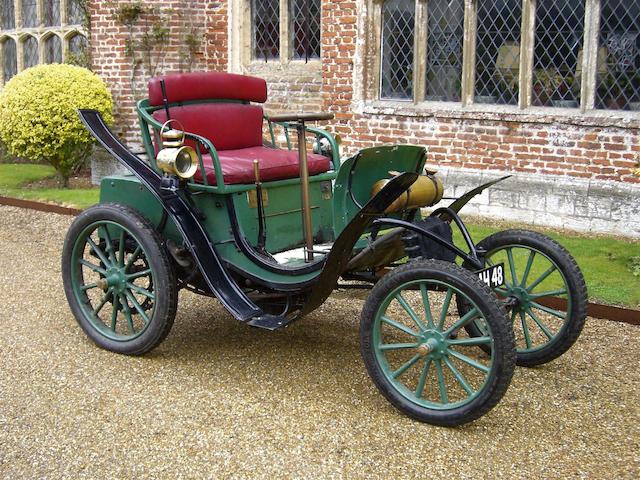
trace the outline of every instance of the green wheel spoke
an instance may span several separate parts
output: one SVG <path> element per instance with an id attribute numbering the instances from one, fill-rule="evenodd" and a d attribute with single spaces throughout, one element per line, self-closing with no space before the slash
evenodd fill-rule
<path id="1" fill-rule="evenodd" d="M 106 270 L 84 259 L 80 259 L 79 262 L 80 264 L 85 266 L 94 271 L 103 275 L 104 276 L 108 275 L 107 274 Z"/>
<path id="2" fill-rule="evenodd" d="M 119 266 L 124 266 L 125 246 L 125 231 L 122 227 L 119 239 L 118 263 Z"/>
<path id="3" fill-rule="evenodd" d="M 463 376 L 448 357 L 444 356 L 442 360 L 452 373 L 458 382 L 467 393 L 469 395 L 473 395 L 475 392 Z"/>
<path id="4" fill-rule="evenodd" d="M 418 328 L 423 331 L 427 329 L 426 328 L 414 311 L 404 298 L 400 292 L 394 297 L 402 307 L 411 318 Z"/>
<path id="5" fill-rule="evenodd" d="M 490 344 L 492 340 L 491 337 L 485 336 L 480 337 L 474 337 L 470 338 L 458 339 L 449 340 L 448 343 L 455 346 L 476 346 L 486 344 Z"/>
<path id="6" fill-rule="evenodd" d="M 114 292 L 113 295 L 113 307 L 111 319 L 111 329 L 114 333 L 116 331 L 117 321 L 117 316 L 119 304 L 119 295 Z"/>
<path id="7" fill-rule="evenodd" d="M 425 311 L 425 315 L 427 322 L 427 328 L 430 329 L 434 328 L 434 323 L 429 299 L 428 292 L 424 283 L 420 283 L 420 289 L 422 298 Z"/>
<path id="8" fill-rule="evenodd" d="M 520 285 L 524 288 L 526 286 L 526 282 L 528 278 L 531 269 L 536 253 L 533 249 L 529 251 L 529 256 L 527 262 L 523 275 Z"/>
<path id="9" fill-rule="evenodd" d="M 109 289 L 105 294 L 101 300 L 97 307 L 94 308 L 93 312 L 94 316 L 97 316 L 107 302 L 111 293 L 111 289 Z"/>
<path id="10" fill-rule="evenodd" d="M 99 228 L 103 233 L 106 247 L 106 251 L 110 260 L 113 265 L 118 265 L 118 260 L 116 254 L 114 250 L 112 240 L 108 231 L 108 229 L 105 225 L 101 225 Z"/>
<path id="11" fill-rule="evenodd" d="M 487 266 L 494 266 L 495 264 L 491 260 L 487 258 L 486 260 L 485 258 L 485 262 Z"/>
<path id="12" fill-rule="evenodd" d="M 86 241 L 90 246 L 91 248 L 96 254 L 104 265 L 109 266 L 111 266 L 111 262 L 109 261 L 100 247 L 89 237 L 87 237 Z"/>
<path id="13" fill-rule="evenodd" d="M 446 295 L 443 304 L 437 329 L 441 331 L 444 325 L 450 304 L 453 293 L 452 287 L 448 287 Z"/>
<path id="14" fill-rule="evenodd" d="M 84 291 L 95 288 L 97 287 L 97 283 L 93 282 L 95 283 L 92 283 L 81 286 L 80 290 L 83 291 Z"/>
<path id="15" fill-rule="evenodd" d="M 566 319 L 566 313 L 547 307 L 533 301 L 529 303 L 532 307 L 540 310 L 562 319 Z"/>
<path id="16" fill-rule="evenodd" d="M 396 344 L 381 344 L 377 347 L 383 351 L 390 350 L 403 349 L 416 348 L 421 344 L 419 343 L 398 343 Z"/>
<path id="17" fill-rule="evenodd" d="M 135 334 L 135 329 L 132 316 L 126 297 L 123 296 L 123 294 L 120 294 L 121 302 L 123 309 L 124 314 L 128 324 L 130 330 L 132 334 Z"/>
<path id="18" fill-rule="evenodd" d="M 527 313 L 534 321 L 540 329 L 546 335 L 548 339 L 552 339 L 554 335 L 553 334 L 543 322 L 535 315 L 531 309 L 527 309 Z"/>
<path id="19" fill-rule="evenodd" d="M 515 321 L 515 317 L 517 316 L 518 311 L 514 309 L 511 314 L 511 318 L 510 320 L 512 325 Z"/>
<path id="20" fill-rule="evenodd" d="M 137 259 L 142 251 L 142 249 L 140 245 L 138 245 L 127 261 L 124 268 L 125 273 L 130 267 Z"/>
<path id="21" fill-rule="evenodd" d="M 497 287 L 493 289 L 495 290 L 494 291 L 505 297 L 506 297 L 509 295 L 509 291 L 505 289 Z"/>
<path id="22" fill-rule="evenodd" d="M 126 287 L 134 291 L 151 299 L 155 299 L 155 295 L 147 290 L 139 286 L 129 282 L 126 282 Z"/>
<path id="23" fill-rule="evenodd" d="M 544 281 L 548 276 L 556 270 L 556 267 L 553 265 L 547 270 L 530 285 L 526 288 L 527 292 L 531 292 L 534 288 Z"/>
<path id="24" fill-rule="evenodd" d="M 562 289 L 560 289 L 549 291 L 532 294 L 529 294 L 529 297 L 535 299 L 548 296 L 563 295 L 568 293 L 566 288 Z"/>
<path id="25" fill-rule="evenodd" d="M 513 258 L 512 247 L 508 247 L 510 248 L 507 248 L 507 255 L 510 271 L 511 272 L 513 285 L 517 285 L 518 283 L 517 277 L 515 269 L 515 263 Z"/>
<path id="26" fill-rule="evenodd" d="M 446 337 L 450 334 L 458 330 L 468 323 L 472 320 L 477 318 L 480 315 L 478 309 L 475 307 L 464 315 L 448 329 L 442 334 Z"/>
<path id="27" fill-rule="evenodd" d="M 524 313 L 525 312 L 520 312 L 521 323 L 525 340 L 526 347 L 527 349 L 531 348 L 532 344 L 528 326 L 526 321 L 526 317 Z"/>
<path id="28" fill-rule="evenodd" d="M 401 375 L 405 372 L 422 358 L 422 354 L 415 354 L 411 359 L 406 362 L 400 367 L 398 369 L 391 373 L 391 377 L 395 379 Z"/>
<path id="29" fill-rule="evenodd" d="M 140 314 L 143 319 L 145 323 L 145 325 L 149 323 L 150 321 L 146 313 L 133 294 L 129 291 L 125 291 L 125 293 L 126 297 L 130 300 L 134 307 L 136 311 Z"/>
<path id="30" fill-rule="evenodd" d="M 132 274 L 127 274 L 126 277 L 127 280 L 134 280 L 138 278 L 150 275 L 153 271 L 150 269 L 146 269 Z"/>
<path id="31" fill-rule="evenodd" d="M 442 363 L 440 359 L 436 359 L 434 362 L 437 375 L 439 390 L 440 397 L 442 405 L 449 403 L 447 389 L 445 381 L 442 367 Z"/>
<path id="32" fill-rule="evenodd" d="M 421 398 L 423 393 L 426 381 L 428 374 L 432 361 L 429 357 L 425 363 L 419 379 L 418 384 L 416 388 L 415 394 L 417 398 Z"/>
<path id="33" fill-rule="evenodd" d="M 490 368 L 465 355 L 460 353 L 453 349 L 449 349 L 448 354 L 481 371 L 487 374 L 490 370 Z"/>
<path id="34" fill-rule="evenodd" d="M 381 321 L 402 331 L 414 337 L 419 337 L 418 333 L 403 325 L 383 315 L 381 317 Z"/>

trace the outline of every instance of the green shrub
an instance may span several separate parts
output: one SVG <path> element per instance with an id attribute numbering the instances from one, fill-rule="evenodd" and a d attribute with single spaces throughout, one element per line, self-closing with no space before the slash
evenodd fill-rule
<path id="1" fill-rule="evenodd" d="M 36 161 L 44 160 L 55 168 L 62 180 L 64 186 L 68 186 L 68 180 L 82 165 L 90 154 L 93 143 L 93 138 L 82 124 L 76 111 L 81 108 L 98 110 L 109 125 L 113 122 L 113 104 L 111 96 L 104 83 L 99 77 L 88 70 L 77 66 L 61 64 L 49 64 L 30 68 L 13 77 L 5 86 L 0 95 L 0 140 L 11 155 Z"/>

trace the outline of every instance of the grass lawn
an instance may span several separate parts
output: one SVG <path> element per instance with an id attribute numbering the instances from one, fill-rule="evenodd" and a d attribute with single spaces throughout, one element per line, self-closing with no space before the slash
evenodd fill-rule
<path id="1" fill-rule="evenodd" d="M 99 189 L 95 187 L 91 188 L 56 188 L 48 185 L 44 186 L 28 186 L 34 182 L 43 181 L 55 177 L 55 171 L 52 166 L 31 164 L 0 164 L 0 195 L 18 198 L 63 204 L 67 206 L 84 209 L 98 202 L 99 196 Z"/>
<path id="2" fill-rule="evenodd" d="M 578 233 L 560 232 L 524 225 L 503 224 L 497 225 L 489 225 L 472 217 L 468 224 L 472 239 L 476 242 L 495 232 L 509 228 L 521 228 L 539 231 L 548 235 L 566 248 L 576 260 L 584 275 L 587 285 L 590 300 L 597 302 L 636 308 L 640 308 L 640 276 L 633 276 L 631 269 L 632 257 L 640 257 L 640 243 L 611 236 L 590 236 Z M 456 237 L 456 243 L 462 247 L 461 238 Z"/>

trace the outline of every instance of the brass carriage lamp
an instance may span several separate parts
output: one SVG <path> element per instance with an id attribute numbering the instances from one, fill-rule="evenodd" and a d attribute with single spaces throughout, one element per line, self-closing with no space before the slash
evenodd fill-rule
<path id="1" fill-rule="evenodd" d="M 175 175 L 184 180 L 190 179 L 195 174 L 198 167 L 198 160 L 196 152 L 192 147 L 184 145 L 185 134 L 183 129 L 168 128 L 171 123 L 177 120 L 168 120 L 162 127 L 160 132 L 162 139 L 163 148 L 158 153 L 156 157 L 156 164 L 162 171 L 170 175 Z"/>

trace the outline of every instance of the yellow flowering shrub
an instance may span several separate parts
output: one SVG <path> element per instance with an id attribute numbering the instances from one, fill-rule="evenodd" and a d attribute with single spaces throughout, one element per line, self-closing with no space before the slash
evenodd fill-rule
<path id="1" fill-rule="evenodd" d="M 57 170 L 66 185 L 69 177 L 82 165 L 91 151 L 93 138 L 80 121 L 77 109 L 94 109 L 100 112 L 109 125 L 113 122 L 113 104 L 111 95 L 103 81 L 96 75 L 87 69 L 65 64 L 35 65 L 12 78 L 0 93 L 0 140 L 12 155 L 32 160 L 48 162 Z"/>

